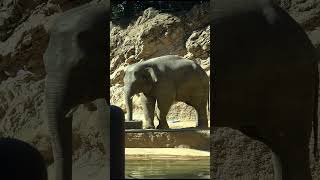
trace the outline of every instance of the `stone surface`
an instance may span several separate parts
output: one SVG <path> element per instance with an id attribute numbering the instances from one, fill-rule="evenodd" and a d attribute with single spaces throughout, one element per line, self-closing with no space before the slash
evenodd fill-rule
<path id="1" fill-rule="evenodd" d="M 209 151 L 210 147 L 210 139 L 209 141 L 210 135 L 209 130 L 205 130 L 189 129 L 185 130 L 181 129 L 177 129 L 173 130 L 164 131 L 160 130 L 126 130 L 125 144 L 127 148 L 168 148 L 181 147 L 194 149 L 205 150 Z"/>
<path id="2" fill-rule="evenodd" d="M 134 120 L 136 121 L 125 121 L 124 125 L 125 129 L 142 129 L 142 121 L 138 121 Z"/>

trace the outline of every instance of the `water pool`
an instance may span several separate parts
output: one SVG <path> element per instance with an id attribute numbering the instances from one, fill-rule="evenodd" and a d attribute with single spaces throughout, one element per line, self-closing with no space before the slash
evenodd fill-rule
<path id="1" fill-rule="evenodd" d="M 134 179 L 135 178 L 142 179 L 146 179 L 150 178 L 155 179 L 210 179 L 210 161 L 209 157 L 202 157 L 198 158 L 192 157 L 187 158 L 169 157 L 162 157 L 155 159 L 150 159 L 140 158 L 142 159 L 134 158 L 126 158 L 125 167 L 125 173 L 126 177 Z"/>

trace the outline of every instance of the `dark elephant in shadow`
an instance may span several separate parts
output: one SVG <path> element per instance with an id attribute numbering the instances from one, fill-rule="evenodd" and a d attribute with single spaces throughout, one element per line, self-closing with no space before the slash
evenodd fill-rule
<path id="1" fill-rule="evenodd" d="M 108 32 L 109 28 L 109 1 L 107 0 L 98 4 L 88 3 L 65 12 L 56 19 L 50 30 L 50 39 L 46 50 L 43 56 L 46 71 L 45 94 L 46 109 L 48 117 L 48 126 L 51 137 L 54 159 L 56 180 L 72 180 L 72 117 L 69 111 L 78 105 L 97 100 L 97 105 L 99 116 L 97 126 L 104 138 L 103 142 L 106 155 L 107 171 L 107 179 L 110 179 L 109 156 L 110 156 L 109 143 L 109 112 L 108 101 L 109 97 L 108 92 L 109 87 L 107 70 L 109 60 L 108 48 L 109 36 Z"/>
<path id="2" fill-rule="evenodd" d="M 275 180 L 311 180 L 309 153 L 309 144 L 311 133 L 313 128 L 315 141 L 314 146 L 314 156 L 318 157 L 317 143 L 318 131 L 318 121 L 317 117 L 319 76 L 318 71 L 318 63 L 314 47 L 302 27 L 282 9 L 270 0 L 211 0 L 212 17 L 211 24 L 213 31 L 213 45 L 212 56 L 214 60 L 213 65 L 213 116 L 212 127 L 229 127 L 239 130 L 243 133 L 266 144 L 272 150 Z"/>

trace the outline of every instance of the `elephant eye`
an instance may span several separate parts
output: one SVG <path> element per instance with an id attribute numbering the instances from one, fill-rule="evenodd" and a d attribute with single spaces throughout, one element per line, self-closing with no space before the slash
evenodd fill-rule
<path id="1" fill-rule="evenodd" d="M 142 79 L 146 81 L 147 79 L 148 81 L 148 79 L 147 75 L 143 74 L 142 77 Z"/>

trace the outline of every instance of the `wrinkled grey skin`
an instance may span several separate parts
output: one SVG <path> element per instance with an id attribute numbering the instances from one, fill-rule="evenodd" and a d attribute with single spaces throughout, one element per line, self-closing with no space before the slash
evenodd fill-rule
<path id="1" fill-rule="evenodd" d="M 41 154 L 36 148 L 25 142 L 17 139 L 11 138 L 0 138 L 0 159 L 1 179 L 20 180 L 24 179 L 37 180 L 48 180 L 47 172 L 47 168 L 44 159 Z"/>
<path id="2" fill-rule="evenodd" d="M 56 180 L 72 180 L 72 117 L 66 115 L 71 109 L 77 105 L 98 99 L 98 110 L 100 118 L 97 124 L 105 138 L 104 143 L 107 157 L 109 157 L 109 150 L 108 139 L 109 127 L 107 119 L 109 117 L 106 106 L 107 90 L 107 64 L 109 56 L 107 53 L 109 36 L 108 31 L 109 22 L 108 17 L 109 5 L 94 5 L 86 4 L 84 5 L 67 11 L 56 20 L 50 31 L 50 41 L 43 57 L 46 71 L 45 100 L 46 100 L 48 119 L 48 125 L 51 136 L 56 172 Z"/>
<path id="3" fill-rule="evenodd" d="M 155 58 L 128 66 L 125 73 L 124 82 L 125 102 L 128 114 L 127 115 L 127 120 L 132 121 L 132 97 L 134 94 L 141 93 L 141 101 L 145 118 L 145 123 L 144 127 L 147 129 L 153 129 L 155 128 L 153 120 L 154 118 L 155 105 L 156 101 L 159 111 L 159 122 L 158 129 L 164 129 L 169 128 L 166 119 L 167 114 L 172 104 L 176 101 L 181 101 L 195 108 L 197 115 L 197 128 L 208 128 L 207 110 L 206 106 L 208 101 L 209 89 L 209 78 L 203 69 L 195 62 L 178 56 L 170 55 Z"/>
<path id="4" fill-rule="evenodd" d="M 315 134 L 315 141 L 317 142 L 317 131 L 318 77 L 318 68 L 315 56 L 315 49 L 302 28 L 282 9 L 268 0 L 215 0 L 210 2 L 212 7 L 213 47 L 213 83 L 214 87 L 213 102 L 214 106 L 213 119 L 213 127 L 229 127 L 239 130 L 243 133 L 268 145 L 272 149 L 275 180 L 312 180 L 309 164 L 309 140 L 313 126 Z M 317 143 L 313 152 L 317 155 Z"/>

